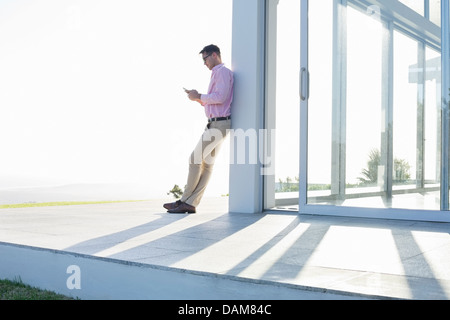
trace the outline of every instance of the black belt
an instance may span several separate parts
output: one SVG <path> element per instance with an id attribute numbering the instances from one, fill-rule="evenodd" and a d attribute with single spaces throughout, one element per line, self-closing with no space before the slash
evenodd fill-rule
<path id="1" fill-rule="evenodd" d="M 231 116 L 227 116 L 229 117 L 219 117 L 208 119 L 208 123 L 214 122 L 217 121 L 223 121 L 230 120 L 231 118 Z"/>

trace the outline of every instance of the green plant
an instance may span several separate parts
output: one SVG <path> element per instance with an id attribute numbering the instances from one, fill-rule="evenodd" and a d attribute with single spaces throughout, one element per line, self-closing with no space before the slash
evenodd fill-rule
<path id="1" fill-rule="evenodd" d="M 405 160 L 399 159 L 395 159 L 394 162 L 394 181 L 399 182 L 405 182 L 411 178 L 410 171 L 411 167 L 409 163 Z"/>
<path id="2" fill-rule="evenodd" d="M 378 167 L 380 163 L 381 155 L 380 151 L 376 149 L 373 149 L 369 154 L 369 159 L 367 163 L 368 168 L 363 170 L 361 173 L 364 176 L 358 178 L 361 184 L 367 184 L 376 183 L 378 179 Z"/>
<path id="3" fill-rule="evenodd" d="M 279 179 L 278 185 L 276 189 L 276 192 L 284 193 L 285 192 L 295 192 L 299 191 L 299 177 L 296 177 L 294 178 L 295 182 L 293 182 L 292 178 L 289 177 L 288 176 L 284 182 L 282 179 Z"/>
<path id="4" fill-rule="evenodd" d="M 373 149 L 369 154 L 369 159 L 367 163 L 367 168 L 361 172 L 362 176 L 358 178 L 359 182 L 363 185 L 374 184 L 378 182 L 378 169 L 380 165 L 381 161 L 381 152 L 377 149 Z M 394 181 L 399 182 L 404 182 L 408 181 L 411 177 L 410 171 L 411 167 L 409 163 L 405 160 L 396 158 L 394 161 L 394 168 L 393 175 Z"/>
<path id="5" fill-rule="evenodd" d="M 176 200 L 177 198 L 177 200 L 181 198 L 184 192 L 183 191 L 178 185 L 176 185 L 166 194 L 169 195 L 173 195 Z"/>

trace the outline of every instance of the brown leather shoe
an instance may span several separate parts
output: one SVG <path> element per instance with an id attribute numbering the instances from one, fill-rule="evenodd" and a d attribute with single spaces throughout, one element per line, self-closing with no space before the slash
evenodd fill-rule
<path id="1" fill-rule="evenodd" d="M 167 203 L 163 205 L 164 208 L 168 210 L 172 210 L 178 207 L 182 202 L 179 199 L 178 201 L 171 203 Z"/>
<path id="2" fill-rule="evenodd" d="M 170 213 L 183 214 L 187 213 L 190 214 L 196 213 L 196 208 L 186 203 L 182 202 L 181 203 L 177 208 L 169 210 L 168 212 Z"/>

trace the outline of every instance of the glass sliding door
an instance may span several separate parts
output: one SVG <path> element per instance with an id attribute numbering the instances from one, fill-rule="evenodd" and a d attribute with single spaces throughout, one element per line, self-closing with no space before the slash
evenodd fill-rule
<path id="1" fill-rule="evenodd" d="M 442 140 L 448 130 L 441 125 L 446 122 L 442 117 L 442 86 L 441 27 L 442 21 L 448 24 L 448 20 L 441 18 L 441 1 L 423 0 L 412 1 L 382 0 L 375 1 L 345 0 L 332 0 L 314 1 L 302 0 L 301 15 L 303 28 L 307 31 L 302 30 L 301 69 L 306 69 L 309 76 L 301 77 L 300 91 L 306 88 L 309 96 L 301 101 L 300 212 L 328 213 L 357 212 L 351 208 L 366 209 L 371 214 L 398 217 L 418 212 L 424 213 L 443 210 L 442 188 L 448 185 L 448 177 L 442 169 L 448 167 L 448 159 L 442 163 L 443 151 L 448 147 Z"/>
<path id="2" fill-rule="evenodd" d="M 449 0 L 373 0 L 266 0 L 266 99 L 265 122 L 267 134 L 265 138 L 265 209 L 295 210 L 302 213 L 350 215 L 401 218 L 426 219 L 450 208 L 449 177 L 450 118 L 446 93 L 450 77 L 445 72 L 449 67 L 442 50 L 449 51 L 448 14 Z"/>
<path id="3" fill-rule="evenodd" d="M 407 36 L 398 31 L 394 31 L 394 132 L 394 144 L 393 207 L 417 209 L 440 210 L 440 186 L 441 116 L 440 112 L 441 108 L 440 97 L 441 93 L 440 82 L 441 75 L 440 70 L 440 54 L 422 42 Z"/>
<path id="4" fill-rule="evenodd" d="M 322 198 L 330 198 L 339 193 L 340 186 L 335 177 L 341 173 L 340 158 L 332 159 L 332 153 L 339 152 L 336 150 L 344 150 L 345 146 L 339 144 L 339 137 L 345 133 L 338 124 L 332 122 L 340 118 L 344 123 L 345 119 L 339 117 L 339 110 L 333 109 L 333 104 L 338 105 L 338 100 L 346 98 L 338 95 L 342 90 L 333 87 L 333 82 L 340 82 L 339 70 L 345 66 L 345 61 L 342 61 L 341 56 L 334 55 L 334 37 L 339 38 L 343 29 L 332 23 L 338 15 L 327 0 L 326 5 L 321 1 L 309 1 L 309 9 L 313 12 L 320 12 L 322 19 L 310 19 L 308 29 L 310 34 L 314 34 L 314 37 L 309 36 L 309 46 L 314 49 L 314 53 L 308 55 L 310 80 L 314 85 L 309 86 L 309 104 L 315 106 L 308 109 L 308 121 L 315 124 L 301 128 L 307 131 L 309 139 L 307 156 L 308 160 L 308 194 L 315 196 L 308 199 L 313 203 L 320 202 Z M 333 90 L 337 91 L 333 97 Z"/>
<path id="5" fill-rule="evenodd" d="M 299 163 L 300 149 L 299 134 L 300 100 L 299 96 L 300 44 L 300 1 L 296 0 L 267 1 L 268 8 L 267 13 L 268 26 L 266 55 L 268 61 L 266 89 L 267 93 L 266 120 L 267 138 L 272 150 L 264 152 L 270 157 L 270 161 L 265 161 L 268 165 L 265 169 L 265 209 L 298 210 L 299 192 Z"/>
<path id="6" fill-rule="evenodd" d="M 340 198 L 344 200 L 343 205 L 360 206 L 383 206 L 388 186 L 385 177 L 388 171 L 386 160 L 389 155 L 389 150 L 385 141 L 389 134 L 388 127 L 384 125 L 389 117 L 388 101 L 383 96 L 387 90 L 386 85 L 389 81 L 384 69 L 385 55 L 383 49 L 383 25 L 381 21 L 370 16 L 366 12 L 348 6 L 342 10 L 346 10 L 346 18 L 342 23 L 347 23 L 346 32 L 342 37 L 346 43 L 346 77 L 342 80 L 346 82 L 345 103 L 339 106 L 341 110 L 345 110 L 346 118 L 345 124 L 346 133 L 341 142 L 346 144 L 345 154 L 340 156 L 345 158 L 346 174 L 337 178 L 345 180 L 345 191 L 340 194 Z M 367 201 L 375 194 L 381 195 L 372 202 Z M 342 82 L 333 86 L 343 86 Z"/>

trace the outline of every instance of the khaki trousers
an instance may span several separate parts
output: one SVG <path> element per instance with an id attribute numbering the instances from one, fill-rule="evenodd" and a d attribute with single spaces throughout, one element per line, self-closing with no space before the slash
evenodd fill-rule
<path id="1" fill-rule="evenodd" d="M 192 206 L 197 207 L 200 203 L 211 177 L 215 161 L 219 151 L 225 139 L 231 128 L 231 120 L 227 120 L 223 121 L 217 121 L 209 123 L 196 147 L 191 155 L 189 163 L 189 171 L 187 184 L 183 195 L 181 201 L 186 203 Z"/>

